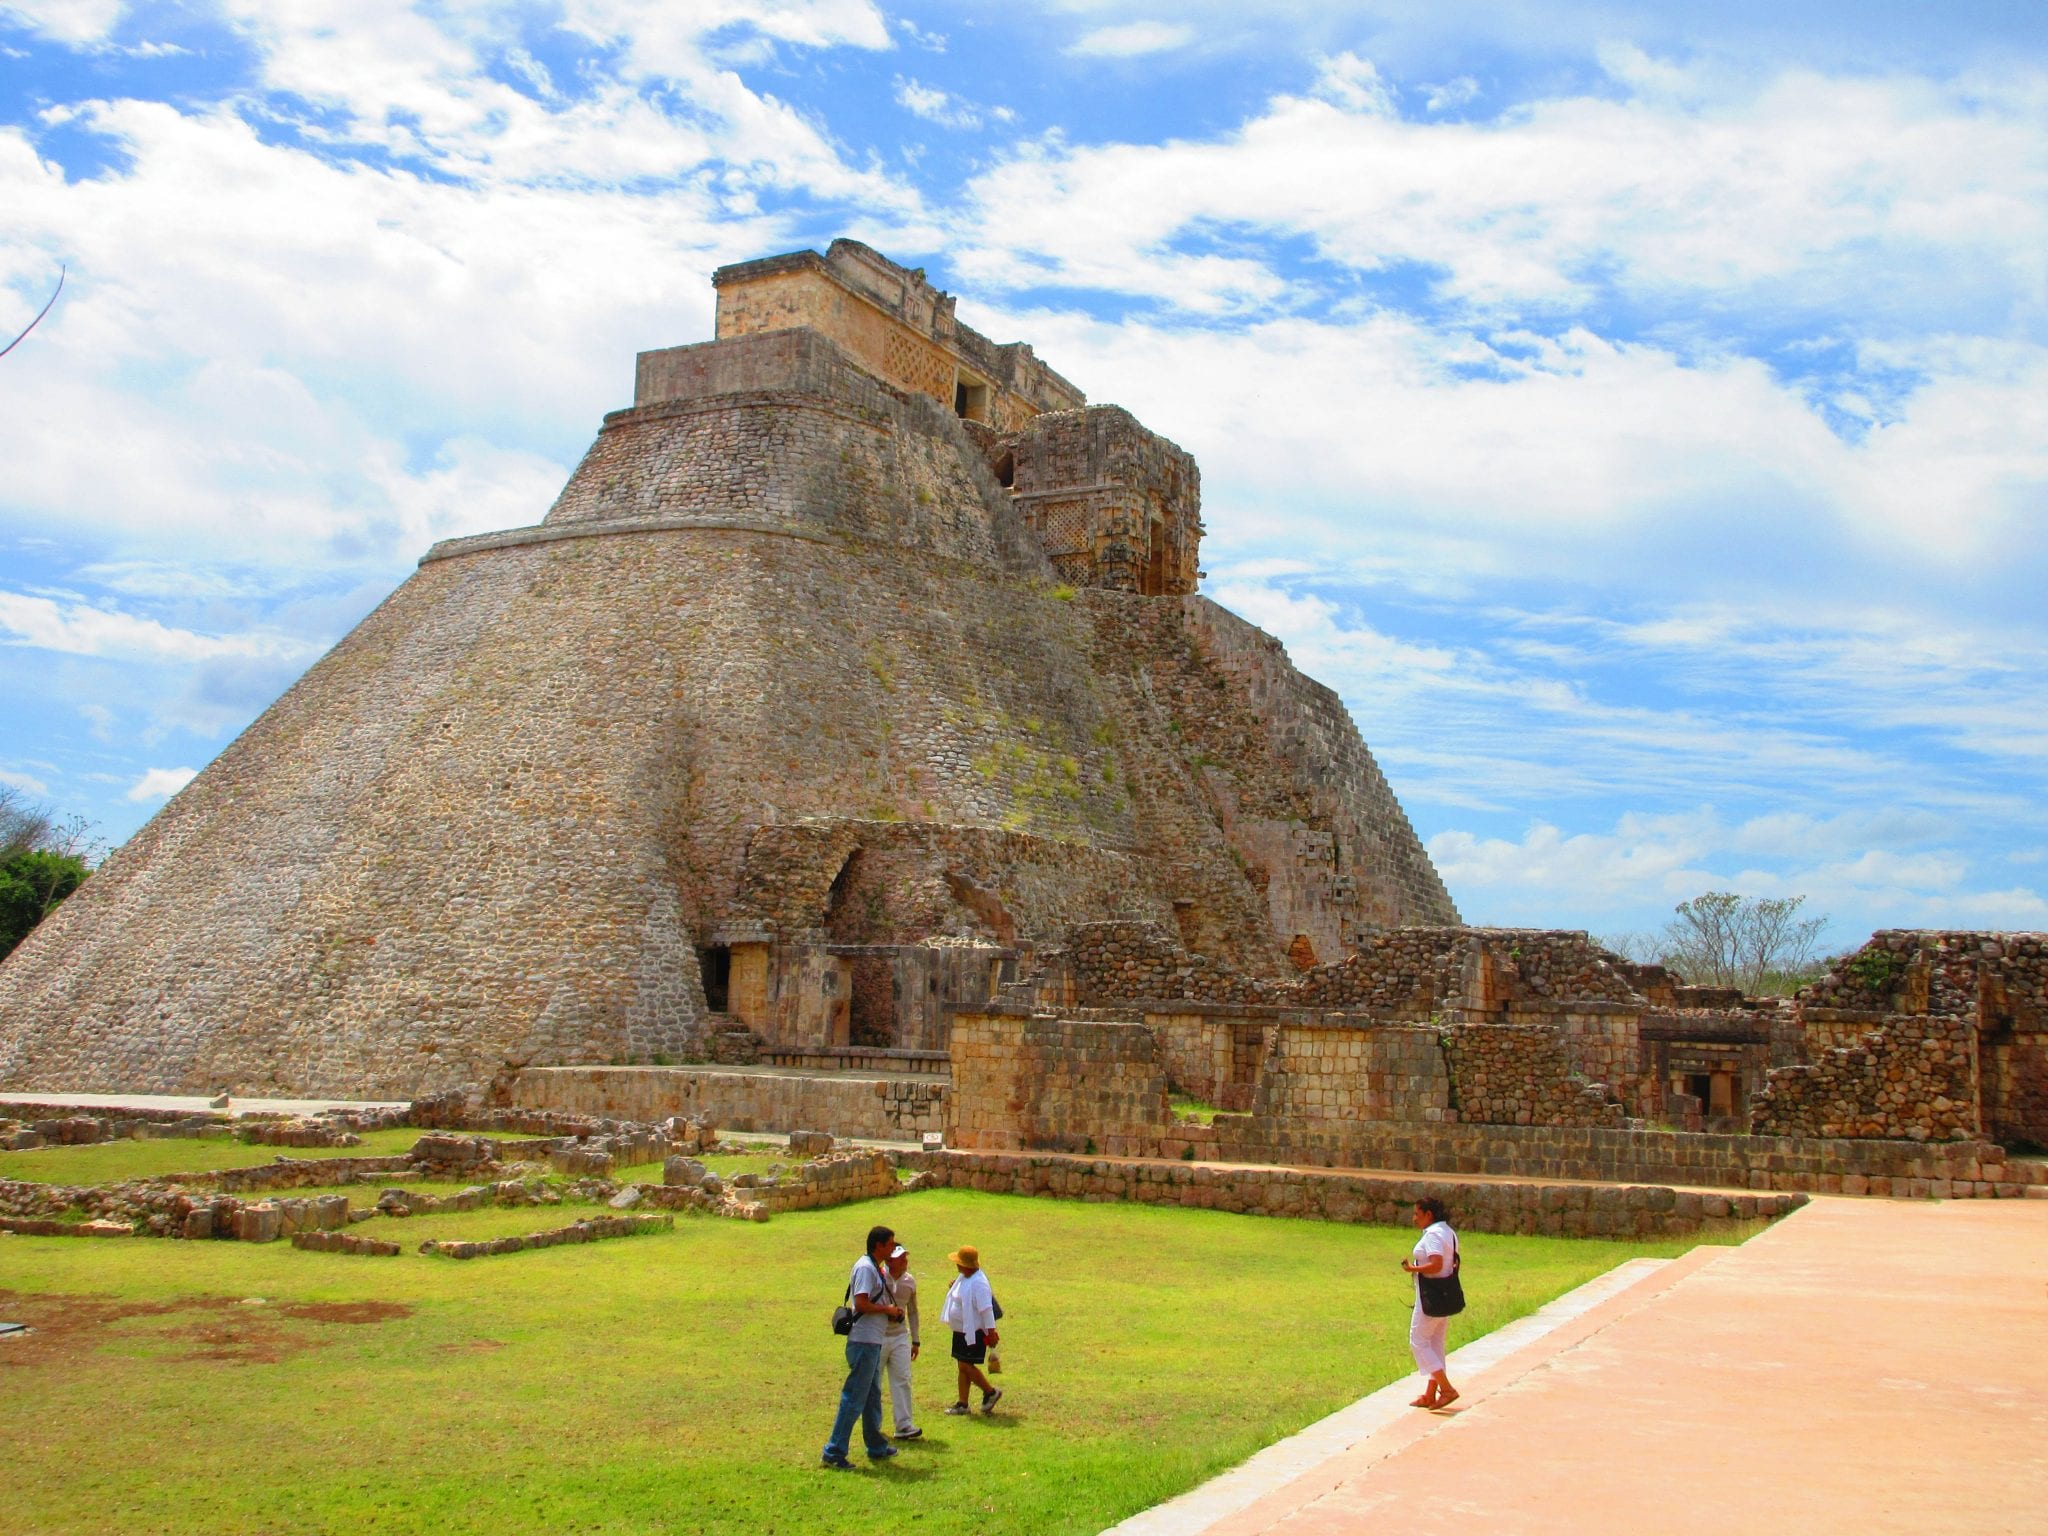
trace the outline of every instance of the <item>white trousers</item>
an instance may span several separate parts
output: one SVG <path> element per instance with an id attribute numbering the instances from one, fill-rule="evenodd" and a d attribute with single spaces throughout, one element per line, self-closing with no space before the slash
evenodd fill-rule
<path id="1" fill-rule="evenodd" d="M 888 1380 L 896 1433 L 902 1433 L 914 1428 L 911 1383 L 911 1340 L 907 1329 L 900 1333 L 885 1335 L 883 1343 L 883 1362 Z"/>
<path id="2" fill-rule="evenodd" d="M 1446 1369 L 1446 1345 L 1450 1317 L 1431 1317 L 1424 1313 L 1418 1299 L 1412 1314 L 1409 1342 L 1418 1369 L 1426 1375 Z"/>

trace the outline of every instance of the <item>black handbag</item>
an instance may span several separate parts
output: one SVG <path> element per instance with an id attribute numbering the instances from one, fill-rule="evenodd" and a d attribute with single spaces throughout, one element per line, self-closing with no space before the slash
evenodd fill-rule
<path id="1" fill-rule="evenodd" d="M 1427 1317 L 1448 1317 L 1463 1311 L 1466 1305 L 1459 1274 L 1461 1267 L 1461 1253 L 1454 1253 L 1452 1272 L 1445 1276 L 1433 1277 L 1419 1274 L 1415 1276 L 1421 1310 Z"/>

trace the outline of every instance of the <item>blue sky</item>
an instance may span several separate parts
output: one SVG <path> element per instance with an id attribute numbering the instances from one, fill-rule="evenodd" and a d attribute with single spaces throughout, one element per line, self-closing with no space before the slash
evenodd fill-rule
<path id="1" fill-rule="evenodd" d="M 982 331 L 1032 341 L 1055 368 L 1194 452 L 1205 470 L 1206 591 L 1283 638 L 1299 664 L 1341 691 L 1469 920 L 1642 931 L 1705 888 L 1806 895 L 1844 946 L 1879 924 L 2048 928 L 2048 555 L 2048 11 L 2037 4 L 1128 3 L 352 0 L 0 0 L 0 334 L 24 326 L 69 266 L 60 304 L 0 370 L 0 780 L 126 837 L 443 537 L 537 521 L 607 410 L 628 401 L 634 351 L 709 337 L 713 266 L 853 234 L 929 271 Z"/>

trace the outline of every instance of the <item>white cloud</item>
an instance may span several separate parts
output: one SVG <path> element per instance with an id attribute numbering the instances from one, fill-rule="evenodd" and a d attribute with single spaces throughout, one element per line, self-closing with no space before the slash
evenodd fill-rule
<path id="1" fill-rule="evenodd" d="M 1371 60 L 1347 51 L 1320 61 L 1314 94 L 1348 112 L 1374 116 L 1395 117 L 1397 109 L 1390 89 Z"/>
<path id="2" fill-rule="evenodd" d="M 290 636 L 259 632 L 234 635 L 207 635 L 169 627 L 155 620 L 77 603 L 18 593 L 0 592 L 0 631 L 12 644 L 71 654 L 148 661 L 192 662 L 222 657 L 311 657 L 319 649 Z"/>
<path id="3" fill-rule="evenodd" d="M 73 46 L 88 46 L 103 41 L 118 23 L 124 8 L 124 0 L 0 0 L 0 16 L 14 21 L 54 41 Z"/>
<path id="4" fill-rule="evenodd" d="M 2038 921 L 2048 911 L 2038 894 L 2026 888 L 1970 889 L 1971 862 L 1953 848 L 1865 847 L 1850 858 L 1814 858 L 1844 826 L 1808 825 L 1802 833 L 1819 832 L 1817 848 L 1800 835 L 1768 848 L 1775 817 L 1731 825 L 1710 810 L 1674 815 L 1624 814 L 1609 832 L 1568 833 L 1546 821 L 1537 821 L 1517 840 L 1449 830 L 1429 839 L 1429 852 L 1469 921 L 1520 921 L 1557 911 L 1561 900 L 1579 914 L 1662 912 L 1711 888 L 1757 897 L 1804 896 L 1806 913 L 1831 917 L 1828 943 L 1848 943 L 1880 922 L 1906 926 L 1999 927 Z M 1766 848 L 1777 857 L 1761 864 L 1748 857 Z"/>
<path id="5" fill-rule="evenodd" d="M 1616 78 L 1617 93 L 1543 99 L 1487 123 L 1405 121 L 1391 114 L 1377 71 L 1351 54 L 1326 62 L 1311 95 L 1277 97 L 1239 129 L 1203 140 L 1043 147 L 984 178 L 981 202 L 1011 212 L 1031 193 L 1056 197 L 1057 224 L 966 218 L 960 232 L 995 251 L 1026 252 L 1058 269 L 1073 262 L 1100 284 L 1113 267 L 1127 292 L 1156 293 L 1146 269 L 1166 239 L 1216 220 L 1313 241 L 1323 259 L 1367 273 L 1412 263 L 1437 271 L 1445 297 L 1488 308 L 1535 304 L 1569 312 L 1587 308 L 1610 287 L 1643 299 L 1881 307 L 1889 316 L 1948 314 L 1975 299 L 1997 304 L 2018 288 L 2042 295 L 2036 254 L 2048 236 L 2048 151 L 2038 130 L 2043 84 L 2038 75 L 1965 76 L 1939 86 L 1914 78 L 1854 79 L 1793 72 L 1760 83 L 1673 65 L 1689 92 L 1650 91 L 1640 74 Z M 1882 293 L 1857 275 L 1884 273 Z"/>
<path id="6" fill-rule="evenodd" d="M 167 799 L 181 790 L 197 776 L 197 769 L 181 768 L 152 768 L 146 771 L 126 793 L 126 800 L 139 803 Z"/>
<path id="7" fill-rule="evenodd" d="M 1476 99 L 1479 93 L 1478 82 L 1470 76 L 1461 76 L 1439 84 L 1425 87 L 1425 111 L 1434 115 L 1465 105 Z"/>
<path id="8" fill-rule="evenodd" d="M 87 722 L 93 739 L 103 744 L 111 744 L 114 739 L 115 716 L 112 710 L 101 704 L 85 701 L 77 706 L 78 712 Z"/>
<path id="9" fill-rule="evenodd" d="M 4 769 L 0 769 L 0 784 L 36 796 L 42 796 L 48 794 L 48 784 L 43 780 L 28 773 Z"/>
<path id="10" fill-rule="evenodd" d="M 980 127 L 982 119 L 978 110 L 945 90 L 923 84 L 915 80 L 898 77 L 894 85 L 894 100 L 918 117 L 942 126 L 966 130 Z"/>
<path id="11" fill-rule="evenodd" d="M 1135 57 L 1179 49 L 1192 41 L 1195 35 L 1193 28 L 1186 25 L 1153 21 L 1139 21 L 1092 29 L 1068 46 L 1067 53 L 1082 56 L 1121 58 Z"/>

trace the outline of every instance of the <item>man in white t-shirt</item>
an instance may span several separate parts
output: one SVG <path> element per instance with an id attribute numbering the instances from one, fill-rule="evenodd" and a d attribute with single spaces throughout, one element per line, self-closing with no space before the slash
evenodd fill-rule
<path id="1" fill-rule="evenodd" d="M 923 1431 L 915 1425 L 911 1384 L 911 1366 L 921 1350 L 916 1278 L 908 1269 L 908 1250 L 898 1243 L 890 1252 L 886 1266 L 887 1280 L 902 1316 L 888 1320 L 884 1334 L 883 1359 L 890 1389 L 897 1441 L 921 1439 Z"/>

